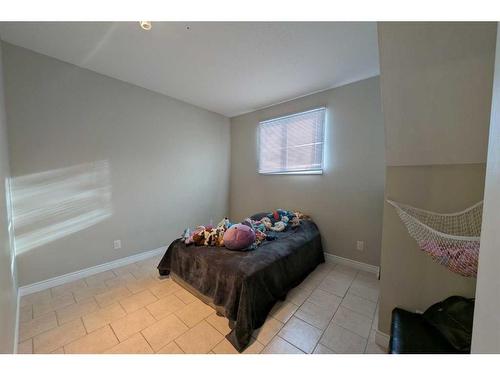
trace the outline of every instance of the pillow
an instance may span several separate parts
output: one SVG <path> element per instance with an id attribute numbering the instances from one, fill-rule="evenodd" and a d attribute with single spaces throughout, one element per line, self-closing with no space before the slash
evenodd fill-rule
<path id="1" fill-rule="evenodd" d="M 457 350 L 463 352 L 470 352 L 471 344 L 472 330 L 474 307 L 474 299 L 470 299 L 458 296 L 452 296 L 441 302 L 435 304 L 428 308 L 423 314 L 424 320 L 440 332 L 451 345 Z"/>

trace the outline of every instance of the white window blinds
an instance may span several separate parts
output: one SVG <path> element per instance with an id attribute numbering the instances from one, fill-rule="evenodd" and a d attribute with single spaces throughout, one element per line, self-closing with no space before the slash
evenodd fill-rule
<path id="1" fill-rule="evenodd" d="M 324 126 L 326 108 L 318 108 L 312 110 L 278 118 L 268 120 L 260 122 L 259 127 L 259 173 L 321 173 L 323 168 Z"/>

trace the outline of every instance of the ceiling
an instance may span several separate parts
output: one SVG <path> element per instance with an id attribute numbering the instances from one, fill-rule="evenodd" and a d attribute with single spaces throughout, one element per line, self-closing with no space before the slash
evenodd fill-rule
<path id="1" fill-rule="evenodd" d="M 200 22 L 187 23 L 169 22 L 153 22 L 152 30 L 148 32 L 141 30 L 137 22 L 1 22 L 0 33 L 3 40 L 102 74 L 146 88 L 230 117 L 301 96 L 377 75 L 379 71 L 376 22 L 324 22 L 320 23 L 298 22 L 252 22 L 248 23 Z"/>

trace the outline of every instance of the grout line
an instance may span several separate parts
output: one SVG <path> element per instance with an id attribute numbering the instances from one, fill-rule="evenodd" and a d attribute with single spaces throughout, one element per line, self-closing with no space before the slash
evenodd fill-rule
<path id="1" fill-rule="evenodd" d="M 111 324 L 111 322 L 106 325 L 108 325 L 115 336 L 118 342 L 118 344 L 112 347 L 114 347 L 118 345 L 123 342 L 123 341 L 121 341 L 118 337 Z M 125 341 L 131 337 L 130 335 L 129 337 L 127 337 L 124 341 Z M 111 349 L 110 347 L 109 349 Z"/>
<path id="2" fill-rule="evenodd" d="M 341 301 L 335 310 L 335 311 L 322 334 L 319 339 L 317 344 L 315 348 L 315 350 L 317 346 L 321 341 L 326 331 L 332 322 L 344 299 L 357 276 L 359 272 L 360 271 L 356 271 L 356 273 L 350 283 L 348 288 L 347 288 L 345 293 L 343 297 L 342 296 Z M 329 349 L 335 352 L 335 351 L 326 345 L 325 344 L 321 344 L 323 345 Z"/>
<path id="3" fill-rule="evenodd" d="M 145 328 L 141 330 L 138 332 L 143 338 L 149 347 L 151 348 L 152 352 L 156 354 L 158 352 L 155 352 L 155 351 L 144 335 L 142 331 L 147 328 L 149 327 L 145 327 Z"/>
<path id="4" fill-rule="evenodd" d="M 303 321 L 303 320 L 295 316 L 295 314 L 302 306 L 307 300 L 314 291 L 318 289 L 318 287 L 331 271 L 327 272 L 322 278 L 320 282 L 311 292 L 307 298 L 301 303 L 295 311 L 292 316 Z M 267 347 L 276 336 L 278 336 L 282 339 L 289 343 L 293 346 L 296 347 L 296 346 L 289 342 L 285 339 L 283 337 L 279 336 L 280 333 L 291 318 L 291 316 L 283 325 L 277 333 L 273 336 L 269 342 L 264 348 L 263 350 Z M 324 329 L 322 333 L 322 334 L 318 340 L 315 347 L 314 347 L 312 352 L 311 353 L 316 349 L 316 347 L 324 332 Z M 333 265 L 332 271 L 334 268 L 335 270 L 336 265 Z M 308 324 L 310 325 L 314 327 L 314 326 L 309 323 Z M 300 350 L 303 352 L 300 348 L 296 348 Z"/>

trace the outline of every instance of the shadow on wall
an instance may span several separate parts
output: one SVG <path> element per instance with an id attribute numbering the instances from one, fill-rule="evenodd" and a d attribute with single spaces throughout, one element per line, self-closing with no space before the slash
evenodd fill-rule
<path id="1" fill-rule="evenodd" d="M 37 247 L 51 242 L 94 225 L 112 216 L 111 197 L 112 191 L 109 181 L 109 164 L 106 160 L 89 163 L 38 173 L 11 178 L 10 185 L 12 200 L 15 252 L 18 255 Z"/>

